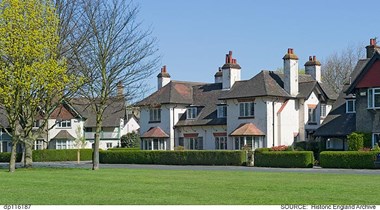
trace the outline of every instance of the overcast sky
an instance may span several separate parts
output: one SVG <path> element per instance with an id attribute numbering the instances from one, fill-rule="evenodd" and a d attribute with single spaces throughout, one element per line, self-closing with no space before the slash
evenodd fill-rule
<path id="1" fill-rule="evenodd" d="M 338 52 L 350 45 L 363 45 L 363 49 L 369 43 L 369 39 L 379 36 L 378 14 L 377 10 L 380 5 L 380 1 L 334 1 L 330 0 L 310 1 L 301 0 L 277 1 L 267 0 L 263 1 L 248 0 L 136 0 L 140 7 L 139 19 L 143 21 L 144 27 L 151 26 L 153 34 L 158 40 L 159 53 L 162 57 L 160 66 L 166 65 L 172 80 L 208 82 L 213 82 L 218 67 L 224 64 L 225 55 L 229 50 L 233 50 L 233 55 L 242 68 L 242 79 L 249 79 L 262 70 L 275 70 L 282 67 L 282 58 L 288 48 L 294 48 L 294 52 L 298 55 L 301 69 L 310 55 L 316 55 L 318 60 L 321 60 L 334 52 Z M 152 90 L 156 90 L 156 77 L 159 72 L 159 67 L 156 73 L 149 79 Z"/>

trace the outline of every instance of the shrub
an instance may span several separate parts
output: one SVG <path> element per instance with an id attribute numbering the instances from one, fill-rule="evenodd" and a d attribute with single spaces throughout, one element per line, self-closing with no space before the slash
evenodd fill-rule
<path id="1" fill-rule="evenodd" d="M 371 152 L 349 151 L 338 151 L 340 152 L 335 151 L 333 152 L 327 151 L 320 153 L 320 166 L 324 168 L 341 168 L 364 169 L 370 169 L 375 168 L 374 162 L 376 157 L 376 155 L 380 152 Z"/>
<path id="2" fill-rule="evenodd" d="M 268 148 L 257 148 L 255 151 L 255 155 L 256 153 L 267 152 L 271 150 Z"/>
<path id="3" fill-rule="evenodd" d="M 288 149 L 288 146 L 284 145 L 278 145 L 280 146 L 275 146 L 270 149 L 272 151 L 284 151 Z"/>
<path id="4" fill-rule="evenodd" d="M 242 151 L 148 151 L 144 150 L 140 151 L 113 150 L 109 151 L 100 151 L 100 163 L 119 164 L 152 164 L 175 165 L 242 165 L 245 160 L 245 153 Z"/>
<path id="5" fill-rule="evenodd" d="M 131 151 L 130 150 L 136 151 L 137 149 L 138 151 L 142 149 L 139 148 L 110 148 L 106 150 L 113 150 L 111 151 L 118 150 L 123 150 L 123 151 L 127 150 Z"/>
<path id="6" fill-rule="evenodd" d="M 121 147 L 132 148 L 139 148 L 140 146 L 140 135 L 137 133 L 133 131 L 133 132 L 127 134 L 122 136 L 120 140 L 121 142 Z"/>
<path id="7" fill-rule="evenodd" d="M 3 152 L 1 153 L 0 154 L 0 162 L 8 162 L 10 161 L 11 153 L 9 152 Z M 22 154 L 20 153 L 19 152 L 16 156 L 16 162 L 20 162 L 22 157 Z"/>
<path id="8" fill-rule="evenodd" d="M 363 148 L 364 136 L 364 135 L 365 134 L 361 133 L 354 132 L 349 135 L 348 136 L 348 149 L 351 151 L 357 151 Z"/>
<path id="9" fill-rule="evenodd" d="M 37 150 L 33 151 L 33 161 L 36 162 L 40 162 L 59 161 L 76 161 L 77 159 L 77 149 L 73 149 L 53 150 L 48 149 L 44 150 Z M 83 160 L 91 160 L 92 158 L 92 149 L 81 149 L 81 154 L 80 159 Z"/>
<path id="10" fill-rule="evenodd" d="M 378 144 L 375 144 L 371 150 L 374 151 L 380 151 L 380 148 Z"/>
<path id="11" fill-rule="evenodd" d="M 314 161 L 313 152 L 309 151 L 274 151 L 266 152 L 268 151 L 264 151 L 260 152 L 255 152 L 254 159 L 255 157 L 255 166 L 264 167 L 274 167 L 295 168 L 306 168 L 313 167 Z"/>

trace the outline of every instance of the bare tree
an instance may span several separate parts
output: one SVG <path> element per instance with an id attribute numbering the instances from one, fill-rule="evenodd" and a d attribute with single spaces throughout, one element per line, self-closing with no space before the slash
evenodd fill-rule
<path id="1" fill-rule="evenodd" d="M 93 170 L 99 169 L 99 146 L 100 134 L 102 127 L 103 115 L 108 106 L 118 100 L 128 100 L 136 96 L 143 88 L 145 79 L 151 75 L 156 67 L 159 57 L 155 55 L 157 50 L 155 47 L 156 39 L 151 37 L 151 31 L 143 29 L 141 23 L 136 20 L 139 12 L 138 7 L 126 1 L 116 0 L 111 1 L 95 0 L 82 0 L 83 18 L 84 28 L 88 35 L 84 47 L 80 48 L 76 48 L 74 53 L 78 67 L 78 73 L 86 78 L 87 83 L 81 89 L 80 94 L 85 97 L 96 114 L 96 127 L 95 142 L 93 160 Z M 117 97 L 117 90 L 120 85 L 124 87 L 123 97 Z"/>
<path id="2" fill-rule="evenodd" d="M 353 71 L 359 59 L 363 58 L 364 54 L 364 48 L 362 44 L 358 45 L 351 45 L 346 48 L 340 52 L 335 52 L 323 60 L 322 65 L 322 81 L 331 87 L 333 91 L 337 93 L 341 92 L 344 84 L 349 82 L 351 72 Z"/>

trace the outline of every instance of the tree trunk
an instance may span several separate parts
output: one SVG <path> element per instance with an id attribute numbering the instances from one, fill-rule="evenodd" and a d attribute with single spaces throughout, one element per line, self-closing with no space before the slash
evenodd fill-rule
<path id="1" fill-rule="evenodd" d="M 9 165 L 9 172 L 13 173 L 14 171 L 15 173 L 15 168 L 17 151 L 17 142 L 16 142 L 12 140 L 12 144 L 11 155 Z"/>
<path id="2" fill-rule="evenodd" d="M 27 168 L 31 168 L 32 166 L 33 161 L 32 158 L 32 151 L 33 153 L 32 146 L 33 148 L 32 144 L 29 143 L 31 142 L 26 142 L 25 145 L 25 163 L 24 167 Z"/>
<path id="3" fill-rule="evenodd" d="M 97 116 L 96 128 L 94 148 L 93 149 L 93 166 L 92 170 L 98 170 L 99 168 L 99 148 L 100 140 L 101 124 L 102 124 L 101 117 Z"/>
<path id="4" fill-rule="evenodd" d="M 79 165 L 80 161 L 80 149 L 78 149 L 77 152 L 77 162 Z"/>

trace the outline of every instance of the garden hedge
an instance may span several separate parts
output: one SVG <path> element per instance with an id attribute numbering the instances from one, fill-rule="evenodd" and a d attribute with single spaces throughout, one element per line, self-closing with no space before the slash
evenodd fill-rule
<path id="1" fill-rule="evenodd" d="M 137 150 L 142 150 L 139 148 L 110 148 L 106 150 L 113 150 L 111 151 L 118 150 L 130 150 L 128 151 L 132 150 L 136 151 Z"/>
<path id="2" fill-rule="evenodd" d="M 100 151 L 100 163 L 117 164 L 151 164 L 174 165 L 242 165 L 245 160 L 245 153 L 242 151 L 149 151 L 143 150 L 139 151 L 135 150 L 109 150 L 105 151 Z"/>
<path id="3" fill-rule="evenodd" d="M 11 153 L 9 152 L 3 152 L 1 153 L 0 154 L 0 162 L 8 162 L 10 161 Z M 20 162 L 21 160 L 21 156 L 22 158 L 21 154 L 17 154 L 16 158 L 16 162 Z"/>
<path id="4" fill-rule="evenodd" d="M 255 151 L 254 158 L 254 165 L 260 167 L 271 167 L 294 168 L 309 168 L 313 167 L 314 161 L 313 151 Z"/>
<path id="5" fill-rule="evenodd" d="M 47 149 L 45 150 L 37 150 L 33 151 L 33 162 L 40 162 L 59 161 L 76 161 L 77 159 L 77 149 L 67 149 L 59 150 Z M 92 149 L 81 149 L 80 158 L 82 160 L 92 160 Z"/>
<path id="6" fill-rule="evenodd" d="M 380 152 L 376 152 L 350 151 L 326 151 L 320 153 L 320 166 L 324 168 L 341 168 L 364 169 L 370 169 L 375 168 L 375 166 L 374 162 L 376 158 L 376 155 Z"/>

